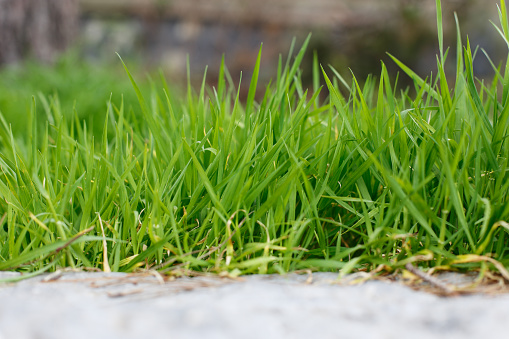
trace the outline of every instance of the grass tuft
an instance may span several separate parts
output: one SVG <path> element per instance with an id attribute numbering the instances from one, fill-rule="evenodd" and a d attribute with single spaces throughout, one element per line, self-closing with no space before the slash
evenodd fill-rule
<path id="1" fill-rule="evenodd" d="M 0 270 L 17 270 L 32 275 L 62 267 L 82 267 L 129 272 L 142 269 L 157 269 L 163 272 L 201 271 L 232 274 L 282 273 L 304 269 L 349 272 L 353 270 L 398 269 L 412 262 L 438 269 L 497 269 L 505 276 L 508 264 L 509 118 L 509 61 L 503 68 L 494 65 L 495 77 L 491 83 L 475 78 L 471 45 L 463 45 L 458 27 L 455 83 L 446 77 L 444 67 L 449 53 L 443 49 L 441 3 L 436 0 L 439 47 L 436 76 L 423 79 L 392 56 L 401 69 L 414 80 L 414 95 L 408 90 L 398 90 L 383 64 L 378 81 L 370 76 L 363 84 L 354 77 L 350 85 L 334 70 L 321 69 L 316 55 L 313 61 L 313 90 L 306 90 L 301 81 L 301 66 L 310 36 L 294 57 L 279 63 L 276 81 L 267 85 L 263 97 L 256 101 L 262 48 L 260 48 L 245 104 L 239 99 L 240 87 L 235 88 L 223 61 L 217 88 L 205 87 L 205 77 L 198 93 L 189 84 L 182 97 L 173 94 L 163 76 L 150 92 L 141 90 L 123 62 L 140 107 L 110 96 L 98 127 L 85 122 L 76 110 L 62 109 L 58 97 L 40 94 L 28 104 L 26 133 L 16 134 L 2 114 L 0 130 Z M 505 1 L 500 4 L 501 35 L 506 43 L 509 39 Z M 322 76 L 327 87 L 319 87 Z M 327 99 L 319 94 L 328 90 Z"/>

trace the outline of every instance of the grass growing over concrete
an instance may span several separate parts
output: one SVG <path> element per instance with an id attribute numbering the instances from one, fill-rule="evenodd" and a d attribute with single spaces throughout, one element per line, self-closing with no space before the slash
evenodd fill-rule
<path id="1" fill-rule="evenodd" d="M 164 272 L 191 270 L 233 274 L 288 272 L 303 269 L 349 272 L 360 269 L 398 269 L 413 261 L 424 267 L 480 269 L 496 268 L 504 274 L 508 264 L 509 174 L 509 59 L 504 68 L 494 66 L 494 79 L 488 83 L 474 77 L 473 58 L 477 54 L 458 32 L 458 45 L 451 51 L 443 49 L 441 7 L 437 0 L 439 42 L 438 73 L 424 80 L 393 58 L 414 81 L 415 91 L 399 90 L 383 64 L 378 80 L 370 76 L 364 83 L 347 84 L 337 71 L 313 63 L 314 85 L 307 91 L 302 85 L 300 68 L 309 38 L 295 56 L 279 63 L 278 72 L 260 100 L 255 100 L 261 53 L 257 59 L 246 102 L 239 101 L 239 93 L 222 64 L 217 87 L 202 86 L 196 91 L 188 85 L 186 96 L 174 95 L 163 76 L 148 95 L 142 93 L 126 68 L 140 106 L 128 110 L 122 100 L 109 100 L 103 116 L 102 135 L 96 136 L 77 114 L 62 112 L 57 100 L 33 99 L 26 123 L 26 133 L 16 138 L 5 118 L 1 119 L 0 188 L 0 270 L 16 270 L 33 274 L 62 267 L 83 267 L 125 272 L 151 268 Z M 504 41 L 509 44 L 509 27 L 505 3 L 501 1 L 499 30 Z M 456 59 L 456 79 L 447 79 L 444 65 L 452 53 Z M 320 92 L 327 92 L 327 99 L 321 99 Z M 319 87 L 321 77 L 327 86 Z"/>

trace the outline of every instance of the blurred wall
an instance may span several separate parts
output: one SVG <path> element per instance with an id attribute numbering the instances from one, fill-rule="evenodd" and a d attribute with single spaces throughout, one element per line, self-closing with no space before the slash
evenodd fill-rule
<path id="1" fill-rule="evenodd" d="M 396 72 L 397 68 L 385 53 L 389 51 L 419 73 L 427 75 L 434 69 L 437 46 L 435 11 L 435 0 L 169 0 L 0 0 L 0 63 L 15 62 L 27 56 L 33 56 L 44 61 L 50 61 L 74 39 L 79 16 L 79 50 L 86 58 L 94 60 L 108 60 L 118 63 L 115 51 L 125 59 L 134 59 L 149 67 L 161 67 L 175 79 L 186 78 L 186 59 L 189 54 L 192 75 L 200 79 L 207 64 L 209 79 L 214 81 L 223 52 L 226 63 L 235 80 L 243 70 L 244 82 L 248 81 L 260 44 L 264 43 L 261 76 L 265 80 L 274 75 L 279 54 L 286 58 L 293 36 L 297 38 L 297 48 L 310 31 L 313 35 L 308 55 L 315 49 L 323 65 L 331 64 L 347 77 L 350 69 L 361 79 L 369 74 L 379 72 L 381 59 L 385 61 L 390 71 Z M 497 23 L 496 0 L 443 0 L 446 45 L 455 46 L 455 26 L 453 13 L 457 12 L 464 38 L 468 33 L 473 46 L 479 45 L 487 51 L 496 63 L 507 55 L 507 48 L 489 22 L 490 18 Z M 480 76 L 488 75 L 492 72 L 486 59 L 479 52 L 475 67 Z M 309 77 L 309 67 L 305 67 L 305 77 Z"/>
<path id="2" fill-rule="evenodd" d="M 421 74 L 428 75 L 435 66 L 437 49 L 435 0 L 192 0 L 80 0 L 82 12 L 82 40 L 85 52 L 89 56 L 97 58 L 115 58 L 115 50 L 125 57 L 131 57 L 153 65 L 162 67 L 176 78 L 185 76 L 186 55 L 189 55 L 192 73 L 201 78 L 205 65 L 209 65 L 208 76 L 215 77 L 223 52 L 230 71 L 236 79 L 241 70 L 247 78 L 254 64 L 259 46 L 263 41 L 262 78 L 274 75 L 279 54 L 286 58 L 292 38 L 296 37 L 299 45 L 309 32 L 314 33 L 309 51 L 317 50 L 322 64 L 331 64 L 347 75 L 349 66 L 359 78 L 379 72 L 380 60 L 384 60 L 392 72 L 398 69 L 385 53 L 390 52 Z M 494 60 L 500 60 L 507 51 L 503 42 L 497 35 L 489 20 L 497 21 L 496 0 L 442 0 L 446 45 L 455 46 L 455 25 L 453 13 L 457 11 L 464 37 L 468 33 L 474 46 L 479 44 L 490 53 Z M 490 74 L 490 65 L 479 55 L 476 66 L 479 75 Z"/>
<path id="3" fill-rule="evenodd" d="M 0 0 L 0 65 L 5 64 L 16 63 L 27 57 L 32 57 L 44 62 L 51 62 L 74 41 L 79 24 L 78 5 L 77 0 Z"/>

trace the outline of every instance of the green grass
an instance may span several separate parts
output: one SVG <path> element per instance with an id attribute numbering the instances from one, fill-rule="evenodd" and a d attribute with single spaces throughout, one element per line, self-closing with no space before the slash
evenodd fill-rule
<path id="1" fill-rule="evenodd" d="M 58 105 L 60 112 L 69 118 L 73 115 L 75 109 L 80 120 L 85 120 L 95 134 L 100 135 L 102 131 L 106 105 L 111 96 L 113 101 L 118 102 L 123 99 L 126 107 L 137 107 L 137 99 L 121 65 L 96 64 L 84 62 L 79 57 L 77 51 L 71 51 L 62 56 L 55 64 L 49 67 L 30 60 L 21 65 L 14 65 L 2 70 L 0 78 L 0 110 L 7 121 L 11 124 L 15 137 L 26 132 L 25 118 L 30 110 L 32 96 L 36 97 L 39 114 L 47 119 L 48 117 L 44 111 L 49 109 L 50 105 Z M 143 85 L 145 90 L 151 89 L 144 81 Z M 45 124 L 41 120 L 41 127 Z M 96 124 L 92 125 L 95 120 Z"/>
<path id="2" fill-rule="evenodd" d="M 302 87 L 300 67 L 309 38 L 294 57 L 281 62 L 274 80 L 265 86 L 263 98 L 255 100 L 261 52 L 258 57 L 246 102 L 239 101 L 239 90 L 233 87 L 223 64 L 216 88 L 203 85 L 196 91 L 188 85 L 187 95 L 176 95 L 162 77 L 149 94 L 140 90 L 126 68 L 140 106 L 129 109 L 122 100 L 109 100 L 103 113 L 101 134 L 94 133 L 78 114 L 63 114 L 56 98 L 51 105 L 41 104 L 44 95 L 30 102 L 25 133 L 16 138 L 4 118 L 1 122 L 0 185 L 0 270 L 16 270 L 33 274 L 62 267 L 83 267 L 125 272 L 151 268 L 166 273 L 196 271 L 236 274 L 289 272 L 304 269 L 347 272 L 382 267 L 391 271 L 413 261 L 424 267 L 477 270 L 498 269 L 504 274 L 508 265 L 509 175 L 509 58 L 504 67 L 494 67 L 494 78 L 489 83 L 475 78 L 472 65 L 475 53 L 467 41 L 463 48 L 460 31 L 455 52 L 457 75 L 446 78 L 444 64 L 453 52 L 444 48 L 441 35 L 441 13 L 437 11 L 439 39 L 438 74 L 423 79 L 393 58 L 414 81 L 414 89 L 399 90 L 383 64 L 377 81 L 373 76 L 361 83 L 346 84 L 337 71 L 319 65 L 315 57 L 313 85 L 308 91 Z M 504 41 L 509 42 L 509 29 L 505 3 L 501 1 L 499 30 Z M 322 77 L 326 87 L 318 87 Z"/>

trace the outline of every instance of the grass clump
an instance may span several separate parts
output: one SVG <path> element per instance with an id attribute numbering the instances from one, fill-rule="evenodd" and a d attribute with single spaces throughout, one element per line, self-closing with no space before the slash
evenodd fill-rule
<path id="1" fill-rule="evenodd" d="M 159 89 L 144 96 L 127 70 L 141 108 L 127 109 L 123 101 L 108 101 L 102 136 L 96 136 L 77 115 L 63 115 L 57 104 L 43 107 L 48 117 L 41 125 L 35 98 L 32 102 L 25 136 L 15 139 L 8 123 L 2 118 L 0 165 L 0 270 L 14 269 L 34 274 L 59 267 L 84 267 L 127 272 L 139 269 L 157 269 L 161 271 L 190 270 L 236 274 L 286 272 L 304 269 L 343 271 L 381 267 L 391 270 L 415 261 L 426 267 L 480 269 L 495 267 L 506 275 L 504 266 L 509 265 L 507 250 L 509 167 L 508 125 L 509 121 L 509 58 L 504 69 L 494 67 L 495 76 L 489 84 L 473 76 L 473 53 L 468 41 L 463 48 L 459 31 L 456 52 L 456 79 L 451 83 L 443 69 L 450 51 L 443 49 L 440 11 L 438 11 L 439 50 L 437 75 L 424 80 L 393 58 L 414 81 L 415 95 L 408 90 L 399 91 L 382 64 L 379 80 L 369 77 L 362 86 L 355 78 L 347 85 L 336 71 L 321 71 L 316 57 L 313 64 L 314 84 L 311 90 L 303 89 L 300 68 L 309 37 L 293 60 L 280 61 L 276 79 L 267 85 L 262 100 L 255 101 L 261 54 L 260 50 L 245 103 L 239 102 L 239 94 L 222 64 L 217 88 L 209 89 L 204 82 L 197 93 L 188 85 L 186 96 L 176 96 L 161 77 Z M 508 43 L 509 32 L 505 1 L 500 1 L 501 37 Z M 319 87 L 319 76 L 325 79 L 326 88 Z M 328 91 L 325 101 L 319 94 Z"/>

